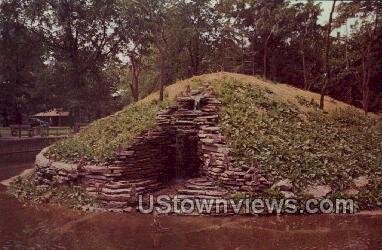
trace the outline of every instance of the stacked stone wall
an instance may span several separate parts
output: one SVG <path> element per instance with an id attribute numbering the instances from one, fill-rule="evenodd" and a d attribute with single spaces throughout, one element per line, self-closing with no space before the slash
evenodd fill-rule
<path id="1" fill-rule="evenodd" d="M 172 179 L 179 178 L 187 179 L 202 176 L 214 182 L 223 190 L 240 191 L 259 191 L 270 185 L 262 176 L 256 165 L 235 167 L 231 163 L 229 155 L 229 148 L 219 126 L 219 112 L 222 104 L 214 95 L 212 91 L 206 91 L 193 91 L 189 94 L 177 98 L 176 104 L 160 112 L 157 116 L 157 126 L 135 138 L 131 146 L 124 148 L 120 147 L 116 153 L 116 160 L 108 164 L 95 166 L 83 166 L 79 164 L 71 164 L 52 162 L 46 159 L 41 152 L 36 160 L 37 182 L 44 185 L 51 185 L 56 182 L 63 184 L 77 184 L 85 186 L 87 191 L 100 199 L 103 206 L 111 210 L 122 210 L 136 203 L 136 194 L 145 194 L 157 191 L 166 186 Z"/>

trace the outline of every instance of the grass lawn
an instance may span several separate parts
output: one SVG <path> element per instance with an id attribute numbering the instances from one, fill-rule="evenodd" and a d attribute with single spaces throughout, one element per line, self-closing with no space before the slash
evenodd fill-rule
<path id="1" fill-rule="evenodd" d="M 11 136 L 11 132 L 9 127 L 0 127 L 0 136 L 3 137 L 9 137 Z"/>
<path id="2" fill-rule="evenodd" d="M 72 129 L 69 127 L 50 127 L 49 130 L 49 135 L 52 136 L 60 136 L 69 135 L 71 132 L 72 134 Z M 11 129 L 8 127 L 0 127 L 0 137 L 4 137 L 4 138 L 8 137 L 12 137 L 11 133 Z M 27 131 L 22 131 L 22 137 L 29 137 L 29 136 Z M 17 136 L 19 135 L 15 136 L 13 137 L 15 138 L 19 137 Z"/>

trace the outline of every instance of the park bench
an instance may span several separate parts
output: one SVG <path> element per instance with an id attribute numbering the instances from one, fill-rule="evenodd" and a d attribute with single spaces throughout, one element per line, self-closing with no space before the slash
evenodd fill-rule
<path id="1" fill-rule="evenodd" d="M 12 136 L 17 136 L 17 134 L 20 138 L 22 136 L 22 132 L 25 131 L 27 132 L 29 137 L 32 137 L 34 133 L 33 134 L 33 129 L 31 125 L 10 125 L 11 133 Z"/>

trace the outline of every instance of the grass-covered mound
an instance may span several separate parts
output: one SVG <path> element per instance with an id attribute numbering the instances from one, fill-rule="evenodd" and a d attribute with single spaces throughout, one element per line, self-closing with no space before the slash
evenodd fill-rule
<path id="1" fill-rule="evenodd" d="M 235 163 L 240 165 L 243 161 L 249 163 L 255 158 L 268 176 L 269 180 L 276 181 L 287 178 L 292 181 L 296 190 L 302 194 L 307 185 L 328 185 L 332 187 L 333 193 L 340 193 L 353 186 L 353 179 L 362 176 L 367 176 L 370 180 L 369 186 L 358 194 L 360 201 L 373 206 L 382 206 L 382 123 L 374 118 L 366 117 L 356 109 L 348 107 L 344 109 L 334 110 L 327 114 L 317 109 L 317 103 L 296 94 L 295 100 L 283 101 L 269 88 L 230 79 L 215 84 L 218 95 L 223 104 L 221 125 L 230 145 Z"/>
<path id="2" fill-rule="evenodd" d="M 354 186 L 352 180 L 360 176 L 368 176 L 369 184 L 357 196 L 362 203 L 375 207 L 382 207 L 382 123 L 379 117 L 373 114 L 366 116 L 359 110 L 351 106 L 327 97 L 325 101 L 325 112 L 318 110 L 319 95 L 311 92 L 303 91 L 287 85 L 267 82 L 255 77 L 226 73 L 217 73 L 192 78 L 169 86 L 166 90 L 167 101 L 162 106 L 152 101 L 157 99 L 157 93 L 149 96 L 136 104 L 127 107 L 119 113 L 95 122 L 88 128 L 72 138 L 63 141 L 53 146 L 48 153 L 51 158 L 72 162 L 83 158 L 92 162 L 102 162 L 112 158 L 118 145 L 128 145 L 135 136 L 155 125 L 155 114 L 189 86 L 193 87 L 200 86 L 204 83 L 210 83 L 223 105 L 221 113 L 221 125 L 228 142 L 232 149 L 232 156 L 235 164 L 249 163 L 255 158 L 265 171 L 268 179 L 275 181 L 287 178 L 291 180 L 298 195 L 310 184 L 331 185 L 334 196 Z"/>
<path id="3" fill-rule="evenodd" d="M 155 126 L 155 118 L 157 113 L 171 103 L 180 92 L 184 91 L 189 86 L 195 88 L 199 86 L 199 82 L 191 80 L 182 81 L 166 88 L 164 102 L 158 103 L 158 94 L 155 93 L 136 103 L 127 106 L 122 110 L 112 115 L 96 121 L 91 124 L 85 129 L 78 134 L 74 136 L 59 142 L 50 147 L 46 154 L 50 159 L 60 161 L 74 163 L 83 160 L 89 163 L 103 163 L 113 159 L 116 151 L 119 146 L 129 146 L 134 138 L 143 132 Z"/>
<path id="4" fill-rule="evenodd" d="M 119 145 L 128 146 L 132 139 L 144 131 L 155 126 L 155 117 L 158 111 L 165 107 L 167 102 L 159 103 L 154 102 L 142 103 L 142 102 L 128 106 L 121 111 L 108 117 L 96 121 L 78 134 L 70 138 L 61 141 L 52 146 L 47 152 L 47 156 L 52 159 L 70 162 L 75 162 L 81 159 L 93 163 L 101 163 L 113 158 L 115 152 Z"/>

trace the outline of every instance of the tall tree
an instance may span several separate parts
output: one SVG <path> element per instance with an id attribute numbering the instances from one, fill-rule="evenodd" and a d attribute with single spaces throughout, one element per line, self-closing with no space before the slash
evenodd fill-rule
<path id="1" fill-rule="evenodd" d="M 353 28 L 354 31 L 351 38 L 355 50 L 352 59 L 355 63 L 351 69 L 360 87 L 360 91 L 362 95 L 362 107 L 367 115 L 373 95 L 370 90 L 373 88 L 371 80 L 376 81 L 372 78 L 377 74 L 378 60 L 379 62 L 378 53 L 378 45 L 377 41 L 381 31 L 381 26 L 380 17 L 382 8 L 382 2 L 377 0 L 373 0 L 371 1 L 361 1 L 354 3 L 342 3 L 339 7 L 339 16 L 337 22 L 344 24 L 351 18 L 356 18 L 356 22 Z"/>
<path id="2" fill-rule="evenodd" d="M 134 3 L 143 10 L 146 16 L 146 21 L 150 29 L 153 45 L 158 56 L 159 72 L 159 100 L 164 100 L 164 89 L 166 84 L 169 83 L 176 74 L 177 66 L 177 60 L 184 50 L 186 45 L 186 40 L 184 39 L 187 35 L 187 31 L 184 22 L 179 21 L 182 13 L 181 4 L 183 3 L 179 1 L 163 0 L 154 1 L 144 0 L 135 0 Z"/>
<path id="3" fill-rule="evenodd" d="M 121 47 L 122 52 L 128 57 L 128 62 L 127 62 L 130 74 L 129 86 L 132 94 L 133 100 L 135 102 L 139 100 L 140 90 L 140 76 L 144 66 L 143 59 L 150 51 L 150 45 L 152 42 L 152 36 L 150 32 L 151 27 L 147 21 L 147 17 L 146 13 L 141 6 L 137 5 L 135 1 L 121 1 L 120 3 L 121 9 L 121 14 L 119 18 L 118 24 L 120 27 L 118 33 L 123 43 Z"/>
<path id="4" fill-rule="evenodd" d="M 275 69 L 268 66 L 271 65 L 270 60 L 275 57 L 276 49 L 286 42 L 286 37 L 290 31 L 290 27 L 292 16 L 291 8 L 286 1 L 280 0 L 264 1 L 266 0 L 257 1 L 249 0 L 247 1 L 233 1 L 234 3 L 229 10 L 232 18 L 237 19 L 235 23 L 236 29 L 241 30 L 241 33 L 246 35 L 252 49 L 253 63 L 253 67 L 258 64 L 256 61 L 260 59 L 261 61 L 262 74 L 264 78 L 273 78 L 275 75 Z"/>
<path id="5" fill-rule="evenodd" d="M 30 30 L 42 37 L 49 48 L 53 59 L 51 63 L 58 69 L 61 75 L 58 79 L 63 86 L 63 93 L 68 101 L 70 102 L 66 103 L 67 108 L 71 108 L 75 116 L 79 117 L 82 109 L 88 110 L 101 109 L 103 104 L 100 100 L 95 106 L 85 102 L 89 95 L 97 95 L 95 85 L 102 80 L 102 69 L 107 61 L 118 52 L 120 42 L 115 24 L 117 7 L 115 0 L 93 0 L 89 1 L 75 0 L 29 0 L 28 12 L 30 19 Z"/>
<path id="6" fill-rule="evenodd" d="M 26 26 L 26 21 L 22 13 L 26 1 L 11 0 L 0 1 L 0 93 L 0 111 L 3 118 L 4 125 L 9 125 L 10 116 L 17 116 L 17 122 L 22 122 L 21 113 L 29 112 L 31 108 L 28 104 L 31 98 L 31 93 L 37 80 L 39 72 L 43 69 L 43 59 L 45 52 L 44 48 L 39 39 L 36 35 L 30 32 Z"/>
<path id="7" fill-rule="evenodd" d="M 189 76 L 197 75 L 208 68 L 210 65 L 203 65 L 203 62 L 206 61 L 207 57 L 211 55 L 212 44 L 217 35 L 215 32 L 220 26 L 214 4 L 209 0 L 188 1 L 181 2 L 180 6 L 181 12 L 179 17 L 179 21 L 183 22 L 185 29 L 185 37 L 187 54 L 189 58 L 187 68 Z"/>
<path id="8" fill-rule="evenodd" d="M 319 104 L 320 109 L 324 109 L 324 99 L 326 94 L 327 88 L 327 86 L 331 79 L 330 64 L 329 58 L 330 54 L 331 42 L 330 38 L 332 30 L 332 26 L 333 16 L 335 9 L 336 4 L 336 0 L 333 0 L 332 6 L 329 17 L 329 21 L 327 25 L 326 35 L 325 44 L 325 53 L 324 57 L 325 73 L 325 77 L 323 85 L 321 89 L 320 96 L 320 106 Z"/>
<path id="9" fill-rule="evenodd" d="M 312 75 L 312 69 L 317 62 L 315 54 L 321 52 L 317 49 L 320 47 L 319 41 L 321 40 L 320 33 L 320 26 L 318 23 L 318 17 L 320 14 L 320 9 L 319 5 L 314 3 L 313 0 L 309 0 L 304 4 L 300 3 L 295 6 L 296 10 L 296 14 L 294 19 L 296 34 L 296 36 L 291 38 L 296 40 L 296 42 L 299 54 L 301 57 L 302 72 L 303 80 L 303 88 L 306 90 L 310 90 L 312 86 L 313 82 Z"/>

